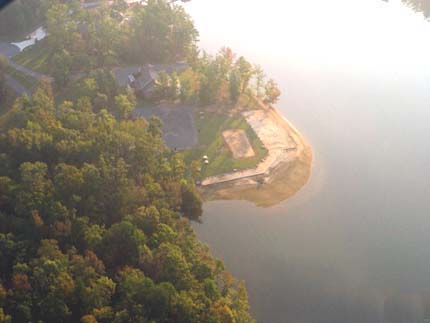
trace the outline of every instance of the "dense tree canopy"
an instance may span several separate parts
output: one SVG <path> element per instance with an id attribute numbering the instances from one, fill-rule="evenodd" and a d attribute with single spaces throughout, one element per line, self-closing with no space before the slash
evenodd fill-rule
<path id="1" fill-rule="evenodd" d="M 127 40 L 129 45 L 127 51 L 130 58 L 137 62 L 173 62 L 179 60 L 184 59 L 195 43 L 198 34 L 194 27 L 193 23 L 182 7 L 162 0 L 149 0 L 145 6 L 135 6 L 131 15 L 129 27 L 131 37 Z"/>
<path id="2" fill-rule="evenodd" d="M 222 48 L 214 57 L 205 52 L 192 51 L 188 58 L 190 68 L 183 72 L 178 76 L 180 85 L 178 97 L 184 102 L 206 104 L 220 103 L 235 104 L 240 96 L 240 95 L 245 94 L 255 95 L 266 102 L 271 104 L 276 103 L 281 93 L 276 83 L 272 80 L 266 82 L 264 73 L 259 66 L 254 66 L 243 57 L 236 58 L 236 54 L 229 48 Z M 170 80 L 162 81 L 167 77 L 163 75 L 160 79 L 161 86 L 167 95 L 162 96 L 165 99 L 172 99 L 172 85 L 176 84 L 175 81 L 176 76 L 172 75 Z"/>
<path id="3" fill-rule="evenodd" d="M 34 1 L 39 18 L 47 28 L 48 37 L 22 53 L 49 65 L 44 72 L 53 76 L 54 84 L 43 84 L 30 98 L 26 96 L 17 99 L 9 111 L 0 117 L 0 261 L 0 322 L 67 322 L 166 323 L 174 322 L 243 323 L 252 322 L 245 288 L 225 271 L 222 262 L 211 257 L 207 248 L 198 241 L 189 223 L 189 219 L 198 219 L 202 213 L 202 201 L 194 182 L 196 171 L 195 163 L 188 167 L 180 154 L 167 149 L 162 139 L 162 124 L 159 118 L 131 118 L 137 100 L 131 89 L 119 88 L 111 68 L 124 65 L 188 62 L 188 68 L 171 73 L 159 72 L 154 91 L 156 100 L 180 101 L 190 104 L 222 104 L 234 106 L 244 94 L 254 95 L 270 105 L 278 100 L 280 92 L 274 80 L 266 81 L 262 69 L 224 47 L 214 56 L 198 51 L 196 45 L 198 34 L 190 18 L 176 1 L 152 0 L 130 6 L 122 0 L 102 1 L 97 9 L 84 10 L 79 1 L 42 0 Z M 0 97 L 7 87 L 3 78 L 7 66 L 0 61 Z"/>
<path id="4" fill-rule="evenodd" d="M 191 19 L 185 12 L 182 6 L 175 4 L 175 1 L 157 0 L 146 1 L 144 5 L 134 5 L 129 8 L 124 1 L 116 0 L 111 4 L 102 2 L 96 10 L 84 10 L 77 1 L 62 2 L 55 0 L 46 2 L 45 20 L 48 34 L 46 50 L 51 52 L 52 59 L 51 74 L 56 74 L 56 79 L 62 81 L 64 76 L 73 71 L 83 71 L 93 68 L 116 66 L 121 62 L 137 64 L 149 63 L 166 63 L 184 60 L 195 44 L 198 35 Z"/>
<path id="5" fill-rule="evenodd" d="M 44 85 L 31 98 L 25 97 L 17 99 L 10 113 L 2 119 L 0 133 L 0 283 L 0 322 L 214 322 L 251 322 L 245 289 L 226 273 L 221 262 L 211 258 L 206 247 L 198 242 L 186 217 L 198 217 L 201 213 L 201 202 L 181 156 L 167 149 L 162 140 L 159 120 L 127 119 L 131 104 L 124 94 L 115 95 L 114 104 L 121 112 L 115 117 L 102 107 L 94 109 L 92 97 L 84 97 L 59 104 L 55 103 L 48 85 Z"/>

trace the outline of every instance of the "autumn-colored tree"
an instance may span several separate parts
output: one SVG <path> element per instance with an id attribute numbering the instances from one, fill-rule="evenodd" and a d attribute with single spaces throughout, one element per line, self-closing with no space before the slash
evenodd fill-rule
<path id="1" fill-rule="evenodd" d="M 107 109 L 93 109 L 92 97 L 75 98 L 57 105 L 49 88 L 41 88 L 31 97 L 20 98 L 15 104 L 13 117 L 7 118 L 0 125 L 0 319 L 4 322 L 125 322 L 215 322 L 232 317 L 235 322 L 253 322 L 248 315 L 246 295 L 225 272 L 222 265 L 211 257 L 207 249 L 197 239 L 187 218 L 198 218 L 202 211 L 202 202 L 190 176 L 190 171 L 181 154 L 169 150 L 162 141 L 162 122 L 156 118 L 149 120 L 114 117 Z M 109 83 L 97 80 L 96 94 L 103 88 L 108 92 Z M 117 107 L 109 106 L 113 113 Z"/>

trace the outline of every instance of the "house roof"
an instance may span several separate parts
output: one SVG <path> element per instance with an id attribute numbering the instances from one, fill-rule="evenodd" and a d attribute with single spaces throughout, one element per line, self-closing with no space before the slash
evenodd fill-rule
<path id="1" fill-rule="evenodd" d="M 119 86 L 124 87 L 130 84 L 130 83 L 134 83 L 136 89 L 141 90 L 153 84 L 158 77 L 158 75 L 162 70 L 170 74 L 174 72 L 180 73 L 189 67 L 185 62 L 179 62 L 177 63 L 170 64 L 144 65 L 143 67 L 137 66 L 121 67 L 113 69 L 116 79 Z M 133 75 L 133 79 L 129 78 Z"/>
<path id="2" fill-rule="evenodd" d="M 158 73 L 155 69 L 153 65 L 148 64 L 139 69 L 138 75 L 135 76 L 135 88 L 138 90 L 144 90 L 153 85 L 157 79 L 158 77 Z"/>

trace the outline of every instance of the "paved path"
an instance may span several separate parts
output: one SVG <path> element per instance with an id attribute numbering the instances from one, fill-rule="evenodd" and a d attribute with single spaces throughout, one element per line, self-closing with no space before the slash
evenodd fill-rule
<path id="1" fill-rule="evenodd" d="M 30 39 L 22 42 L 13 44 L 13 43 L 0 42 L 0 55 L 5 56 L 7 59 L 10 66 L 23 73 L 29 76 L 39 80 L 52 80 L 52 77 L 39 73 L 19 64 L 15 63 L 10 59 L 20 53 L 21 50 L 34 44 L 36 40 L 41 40 L 46 36 L 46 32 L 44 31 L 43 27 L 38 27 L 34 32 L 29 35 Z"/>
<path id="2" fill-rule="evenodd" d="M 14 44 L 4 42 L 0 42 L 0 55 L 4 56 L 8 60 L 8 64 L 13 68 L 28 76 L 38 80 L 46 80 L 53 83 L 53 78 L 49 76 L 39 73 L 19 64 L 13 62 L 11 58 L 17 55 L 20 51 L 20 47 Z M 30 96 L 33 93 L 14 78 L 9 75 L 6 75 L 6 80 L 10 88 L 18 95 L 23 95 L 24 93 Z M 41 26 L 36 31 L 32 33 L 32 39 L 19 43 L 17 44 L 24 48 L 32 44 L 35 38 L 39 40 L 46 36 Z M 42 35 L 40 34 L 41 30 L 44 34 Z"/>
<path id="3" fill-rule="evenodd" d="M 40 81 L 45 80 L 52 82 L 53 78 L 49 76 L 34 71 L 12 61 L 11 58 L 17 55 L 20 51 L 18 47 L 12 44 L 0 42 L 0 55 L 5 56 L 8 61 L 9 66 L 21 72 L 28 76 L 36 79 Z M 31 96 L 32 92 L 24 86 L 18 81 L 14 78 L 7 74 L 5 78 L 9 86 L 17 95 L 21 96 L 24 94 Z"/>
<path id="4" fill-rule="evenodd" d="M 14 45 L 8 43 L 2 42 L 0 42 L 0 55 L 7 57 L 5 58 L 10 58 L 18 54 L 20 51 L 18 47 Z"/>
<path id="5" fill-rule="evenodd" d="M 12 66 L 16 68 L 12 63 L 13 62 L 9 59 L 16 55 L 20 52 L 19 47 L 8 43 L 2 42 L 0 42 L 0 55 L 5 56 L 10 66 Z M 17 95 L 21 96 L 25 94 L 30 95 L 31 95 L 31 92 L 19 82 L 14 78 L 9 75 L 5 74 L 5 79 L 8 85 Z"/>
<path id="6" fill-rule="evenodd" d="M 16 63 L 11 60 L 9 60 L 9 65 L 15 69 L 23 73 L 40 81 L 43 80 L 53 81 L 53 78 L 51 77 L 32 70 L 24 66 L 20 65 Z"/>
<path id="7" fill-rule="evenodd" d="M 10 66 L 19 71 L 25 74 L 34 78 L 39 79 L 43 76 L 39 73 L 31 70 L 21 65 L 16 63 L 11 60 L 9 60 L 9 66 Z"/>

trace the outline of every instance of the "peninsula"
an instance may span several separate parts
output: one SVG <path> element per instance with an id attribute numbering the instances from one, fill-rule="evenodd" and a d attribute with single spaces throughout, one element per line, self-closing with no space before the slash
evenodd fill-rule
<path id="1" fill-rule="evenodd" d="M 0 114 L 0 239 L 2 263 L 0 278 L 0 322 L 84 322 L 254 322 L 249 311 L 246 289 L 225 270 L 222 261 L 214 258 L 193 232 L 189 219 L 199 219 L 203 214 L 202 199 L 247 199 L 261 206 L 270 206 L 284 200 L 299 190 L 309 178 L 312 156 L 310 147 L 296 129 L 273 107 L 281 94 L 275 81 L 266 79 L 261 68 L 236 55 L 230 48 L 222 48 L 215 56 L 197 49 L 197 31 L 191 19 L 176 1 L 119 1 L 43 2 L 31 0 L 44 27 L 15 42 L 0 40 Z M 7 9 L 23 18 L 15 21 L 17 28 L 29 13 L 21 10 L 27 3 L 17 1 Z M 2 12 L 0 22 L 8 15 Z"/>
<path id="2" fill-rule="evenodd" d="M 306 140 L 292 124 L 275 108 L 258 101 L 258 109 L 241 112 L 244 118 L 258 137 L 267 151 L 267 155 L 254 167 L 239 171 L 235 171 L 205 178 L 201 183 L 201 189 L 207 199 L 249 200 L 258 206 L 267 207 L 275 205 L 291 197 L 305 185 L 311 175 L 312 157 L 312 149 Z M 233 155 L 235 149 L 240 150 L 244 145 L 240 146 L 229 145 Z"/>

